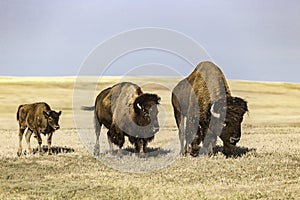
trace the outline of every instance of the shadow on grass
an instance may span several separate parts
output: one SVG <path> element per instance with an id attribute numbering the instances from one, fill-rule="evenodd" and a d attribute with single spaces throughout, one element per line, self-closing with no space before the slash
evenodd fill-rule
<path id="1" fill-rule="evenodd" d="M 125 156 L 129 156 L 134 155 L 142 157 L 148 157 L 146 158 L 153 157 L 164 156 L 172 152 L 170 151 L 172 150 L 168 150 L 160 148 L 147 148 L 146 147 L 144 155 L 143 153 L 137 153 L 135 149 L 130 147 L 127 147 L 121 150 L 121 155 L 118 149 L 113 150 L 112 155 Z M 105 154 L 111 154 L 108 150 Z"/>
<path id="2" fill-rule="evenodd" d="M 240 146 L 236 146 L 235 149 L 234 153 L 230 156 L 226 156 L 228 157 L 237 158 L 237 157 L 241 157 L 251 152 L 256 152 L 256 149 L 255 148 L 251 148 Z M 218 146 L 214 147 L 214 153 L 215 155 L 219 153 L 223 153 L 223 146 L 216 145 Z"/>
<path id="3" fill-rule="evenodd" d="M 72 148 L 67 147 L 53 146 L 52 146 L 51 149 L 52 150 L 52 154 L 57 155 L 57 154 L 66 153 L 72 153 L 76 151 Z M 48 147 L 47 145 L 43 145 L 42 148 L 42 152 L 44 153 L 48 153 Z M 36 147 L 37 148 L 33 148 L 33 154 L 39 153 L 38 152 L 38 148 Z"/>

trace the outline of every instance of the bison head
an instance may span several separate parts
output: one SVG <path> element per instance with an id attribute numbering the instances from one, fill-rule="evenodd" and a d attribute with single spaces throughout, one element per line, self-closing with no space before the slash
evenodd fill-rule
<path id="1" fill-rule="evenodd" d="M 52 110 L 51 110 L 47 112 L 45 111 L 43 111 L 43 113 L 46 119 L 47 119 L 48 125 L 49 126 L 54 130 L 56 130 L 60 128 L 59 123 L 58 125 L 59 120 L 59 116 L 60 116 L 62 112 L 61 111 L 57 112 L 56 112 Z"/>
<path id="2" fill-rule="evenodd" d="M 241 135 L 241 122 L 242 124 L 244 114 L 248 111 L 247 102 L 241 98 L 235 97 L 228 97 L 225 99 L 221 99 L 214 103 L 211 107 L 210 111 L 212 116 L 212 120 L 215 120 L 222 128 L 220 136 L 222 140 L 224 145 L 223 152 L 226 156 L 232 155 L 234 152 L 234 148 L 236 144 L 240 139 Z"/>
<path id="3" fill-rule="evenodd" d="M 158 105 L 161 98 L 155 94 L 149 94 L 145 93 L 147 94 L 142 94 L 136 98 L 133 105 L 134 111 L 134 116 L 133 118 L 136 124 L 142 127 L 146 126 L 150 129 L 146 128 L 147 132 L 146 135 L 150 134 L 152 136 L 159 131 L 159 125 L 157 117 L 158 113 L 158 109 L 157 105 Z"/>

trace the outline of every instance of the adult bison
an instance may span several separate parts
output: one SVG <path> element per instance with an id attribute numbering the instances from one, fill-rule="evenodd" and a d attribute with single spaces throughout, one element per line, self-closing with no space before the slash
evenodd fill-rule
<path id="1" fill-rule="evenodd" d="M 99 141 L 101 126 L 104 125 L 108 130 L 107 134 L 111 153 L 113 149 L 112 144 L 116 145 L 121 149 L 125 140 L 126 135 L 129 139 L 130 143 L 134 144 L 135 148 L 138 153 L 142 150 L 143 154 L 148 143 L 154 139 L 154 135 L 159 131 L 159 126 L 157 117 L 158 113 L 158 106 L 160 99 L 156 94 L 143 93 L 141 89 L 138 85 L 128 82 L 123 82 L 117 84 L 102 91 L 97 97 L 95 101 L 95 106 L 91 107 L 82 107 L 83 110 L 94 110 L 94 118 L 96 138 L 96 142 L 94 152 L 95 155 L 99 155 L 100 148 Z"/>
<path id="2" fill-rule="evenodd" d="M 211 154 L 214 146 L 219 135 L 223 142 L 223 153 L 227 156 L 234 154 L 234 148 L 236 144 L 240 139 L 241 135 L 241 125 L 244 115 L 248 110 L 246 101 L 241 98 L 232 96 L 225 78 L 221 70 L 216 65 L 211 62 L 205 61 L 207 62 L 201 62 L 190 75 L 178 83 L 172 92 L 172 103 L 177 126 L 179 129 L 179 137 L 181 145 L 181 154 L 186 154 L 190 150 L 191 155 L 196 156 L 199 154 L 199 146 L 202 141 L 202 147 L 200 150 L 200 154 Z"/>
<path id="3" fill-rule="evenodd" d="M 28 128 L 25 135 L 29 153 L 33 152 L 30 145 L 30 139 L 32 134 L 34 133 L 34 137 L 36 137 L 38 142 L 38 150 L 39 154 L 42 154 L 41 146 L 42 142 L 41 134 L 47 135 L 48 153 L 50 156 L 51 152 L 51 146 L 52 136 L 54 131 L 60 128 L 59 124 L 59 116 L 61 115 L 61 111 L 57 112 L 53 110 L 52 111 L 50 107 L 47 103 L 41 102 L 36 103 L 20 105 L 17 112 L 17 119 L 19 123 L 19 146 L 17 154 L 19 157 L 22 153 L 22 140 L 25 129 Z"/>

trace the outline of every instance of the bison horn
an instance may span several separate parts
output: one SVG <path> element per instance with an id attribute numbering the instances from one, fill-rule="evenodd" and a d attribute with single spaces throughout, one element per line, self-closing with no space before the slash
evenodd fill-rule
<path id="1" fill-rule="evenodd" d="M 142 109 L 139 103 L 137 103 L 137 107 L 141 110 Z"/>
<path id="2" fill-rule="evenodd" d="M 214 103 L 211 107 L 210 111 L 213 117 L 218 118 L 220 118 L 220 113 L 216 113 L 214 110 L 214 105 L 215 105 Z"/>

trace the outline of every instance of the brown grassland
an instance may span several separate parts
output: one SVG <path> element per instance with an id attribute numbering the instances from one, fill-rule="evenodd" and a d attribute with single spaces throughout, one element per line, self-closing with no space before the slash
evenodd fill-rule
<path id="1" fill-rule="evenodd" d="M 92 156 L 81 141 L 74 122 L 73 113 L 73 93 L 75 78 L 0 78 L 0 199 L 300 199 L 300 84 L 252 82 L 244 81 L 228 81 L 233 95 L 242 97 L 248 101 L 249 113 L 245 115 L 242 130 L 242 137 L 237 146 L 245 152 L 236 158 L 226 158 L 219 152 L 215 156 L 196 158 L 190 156 L 184 157 L 177 157 L 171 163 L 160 169 L 143 173 L 126 172 L 113 169 Z M 61 129 L 55 132 L 52 143 L 54 147 L 63 151 L 51 156 L 25 155 L 17 158 L 18 136 L 18 125 L 16 119 L 16 112 L 19 104 L 29 103 L 38 101 L 44 101 L 50 104 L 54 110 L 63 110 L 60 123 Z M 180 79 L 173 78 L 151 77 L 136 78 L 130 79 L 134 82 L 148 81 L 158 83 L 145 85 L 144 90 L 159 94 L 162 99 L 160 107 L 164 110 L 165 123 L 153 142 L 149 144 L 149 148 L 158 148 L 171 138 L 178 140 L 177 132 L 170 99 L 170 89 L 158 86 L 173 85 Z M 104 77 L 98 87 L 99 91 L 119 81 L 118 77 Z M 87 82 L 81 89 L 91 93 L 88 89 L 91 83 Z M 37 141 L 33 137 L 31 141 L 33 147 L 37 146 Z M 91 98 L 89 104 L 93 104 L 95 98 Z M 75 150 L 70 152 L 64 152 L 68 149 Z M 85 115 L 92 116 L 91 111 Z M 26 148 L 24 140 L 22 148 Z M 133 156 L 137 159 L 147 159 Z M 92 120 L 88 125 L 92 127 Z M 92 93 L 93 97 L 97 94 Z"/>

